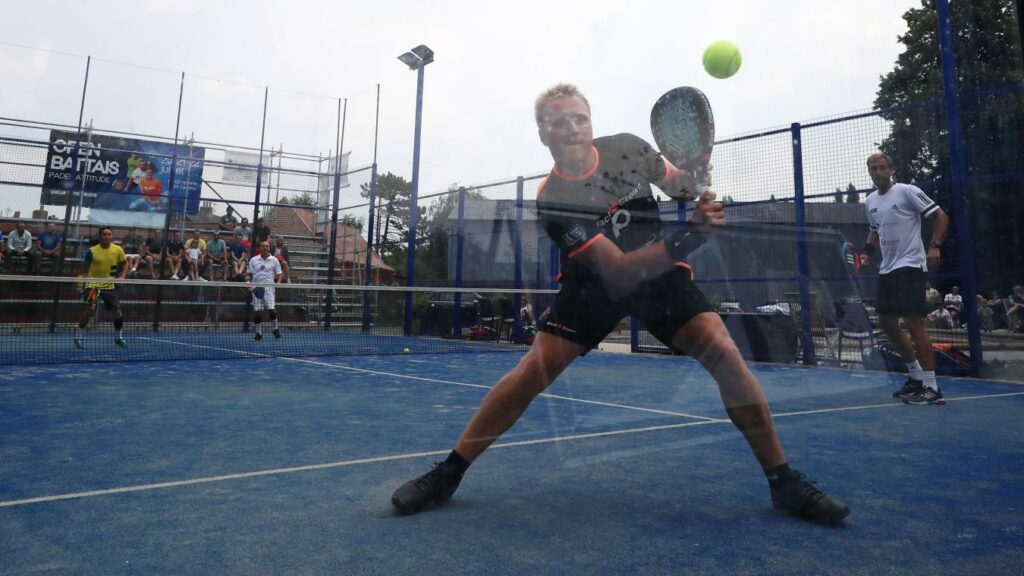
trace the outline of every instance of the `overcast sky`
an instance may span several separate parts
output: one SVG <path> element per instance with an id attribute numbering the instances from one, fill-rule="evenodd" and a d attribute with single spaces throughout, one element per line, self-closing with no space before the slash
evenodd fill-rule
<path id="1" fill-rule="evenodd" d="M 533 100 L 540 91 L 561 80 L 576 83 L 591 99 L 596 135 L 630 131 L 650 140 L 648 110 L 661 93 L 678 85 L 693 85 L 705 90 L 713 104 L 719 137 L 871 107 L 880 75 L 889 72 L 902 49 L 897 37 L 906 31 L 902 14 L 920 0 L 649 1 L 561 0 L 505 2 L 461 1 L 278 1 L 228 2 L 188 0 L 0 2 L 4 24 L 0 41 L 95 58 L 85 112 L 99 127 L 173 136 L 180 71 L 187 75 L 181 128 L 198 139 L 258 147 L 264 85 L 271 87 L 266 144 L 304 153 L 326 153 L 334 146 L 337 98 L 349 98 L 345 150 L 352 150 L 352 166 L 367 165 L 372 159 L 373 106 L 378 82 L 381 88 L 379 167 L 409 177 L 411 173 L 416 76 L 395 57 L 420 43 L 436 51 L 436 61 L 426 68 L 420 193 L 443 189 L 455 181 L 470 184 L 547 171 L 552 159 L 538 141 L 532 117 Z M 77 119 L 85 59 L 0 45 L 0 116 L 74 124 Z M 730 39 L 743 50 L 743 66 L 737 75 L 724 81 L 709 77 L 700 66 L 703 48 L 715 39 Z M 121 66 L 106 61 L 132 63 L 168 72 Z"/>

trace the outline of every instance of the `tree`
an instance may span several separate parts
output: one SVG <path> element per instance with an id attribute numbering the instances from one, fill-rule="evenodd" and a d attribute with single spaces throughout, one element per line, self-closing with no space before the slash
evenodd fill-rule
<path id="1" fill-rule="evenodd" d="M 1024 94 L 1019 31 L 1013 0 L 950 1 L 955 70 L 961 120 L 962 144 L 968 165 L 966 186 L 961 191 L 967 202 L 967 215 L 974 232 L 973 252 L 985 262 L 978 266 L 978 288 L 983 290 L 1008 288 L 1024 265 L 1024 204 L 1019 197 L 1021 182 L 1019 172 L 1024 154 Z M 909 10 L 904 16 L 909 30 L 898 39 L 907 47 L 898 59 L 894 69 L 882 77 L 875 102 L 877 108 L 890 110 L 881 115 L 892 123 L 892 132 L 880 145 L 881 151 L 893 157 L 895 177 L 904 182 L 913 182 L 929 192 L 948 213 L 956 211 L 951 202 L 951 164 L 936 16 L 932 0 L 922 0 L 921 7 Z M 953 213 L 953 225 L 944 255 L 943 269 L 955 273 L 959 259 L 955 226 L 957 215 Z"/>
<path id="2" fill-rule="evenodd" d="M 377 177 L 374 232 L 373 246 L 387 263 L 398 270 L 405 269 L 395 265 L 404 263 L 404 254 L 407 250 L 407 236 L 410 218 L 409 203 L 411 196 L 411 183 L 399 176 L 389 172 Z M 363 198 L 369 198 L 370 190 L 369 184 L 362 184 L 360 193 Z"/>
<path id="3" fill-rule="evenodd" d="M 843 202 L 843 194 L 842 190 L 838 187 L 836 187 L 834 194 L 834 202 L 838 204 Z"/>
<path id="4" fill-rule="evenodd" d="M 363 230 L 365 222 L 365 218 L 361 216 L 355 216 L 350 214 L 340 215 L 338 222 L 341 224 L 354 229 L 360 232 Z"/>
<path id="5" fill-rule="evenodd" d="M 296 206 L 315 207 L 316 205 L 316 200 L 312 193 L 308 192 L 303 192 L 299 194 L 291 199 L 291 203 Z"/>
<path id="6" fill-rule="evenodd" d="M 860 195 L 855 185 L 849 182 L 845 195 L 846 203 L 855 204 L 860 202 Z"/>

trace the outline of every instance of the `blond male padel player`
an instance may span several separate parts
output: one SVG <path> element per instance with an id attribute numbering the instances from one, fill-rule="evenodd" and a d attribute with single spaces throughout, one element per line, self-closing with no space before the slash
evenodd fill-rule
<path id="1" fill-rule="evenodd" d="M 774 507 L 804 519 L 837 524 L 851 512 L 847 506 L 819 490 L 799 472 L 787 465 L 762 388 L 746 365 L 723 322 L 694 283 L 686 256 L 703 242 L 704 235 L 725 224 L 723 208 L 708 196 L 698 203 L 685 229 L 664 235 L 651 184 L 665 190 L 697 189 L 694 175 L 678 170 L 642 139 L 629 133 L 593 139 L 590 104 L 573 85 L 560 84 L 541 94 L 534 107 L 540 141 L 550 150 L 555 165 L 537 193 L 538 217 L 561 253 L 561 289 L 552 306 L 539 317 L 537 338 L 519 364 L 501 378 L 484 399 L 446 459 L 425 474 L 400 486 L 393 494 L 392 503 L 401 514 L 411 514 L 450 499 L 468 468 L 497 438 L 514 425 L 536 396 L 545 390 L 577 358 L 591 351 L 625 316 L 636 316 L 665 346 L 692 354 L 716 381 L 728 416 L 745 438 L 765 475 Z"/>
<path id="2" fill-rule="evenodd" d="M 77 348 L 84 348 L 84 332 L 90 320 L 95 313 L 98 301 L 102 301 L 107 311 L 114 314 L 113 326 L 116 332 L 114 344 L 120 347 L 127 347 L 123 335 L 123 315 L 119 304 L 116 285 L 110 282 L 84 281 L 78 287 L 85 305 L 76 329 L 73 344 Z M 128 271 L 125 253 L 121 247 L 113 243 L 113 230 L 109 227 L 102 227 L 100 231 L 100 242 L 86 250 L 79 277 L 108 279 L 115 278 L 125 279 Z"/>

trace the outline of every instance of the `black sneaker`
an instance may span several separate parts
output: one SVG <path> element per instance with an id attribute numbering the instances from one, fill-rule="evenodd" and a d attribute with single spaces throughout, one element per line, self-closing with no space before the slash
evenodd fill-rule
<path id="1" fill-rule="evenodd" d="M 391 500 L 396 509 L 403 515 L 414 514 L 430 506 L 442 503 L 450 499 L 458 487 L 464 472 L 459 472 L 454 464 L 439 462 L 428 472 L 423 475 L 400 486 L 393 494 Z"/>
<path id="2" fill-rule="evenodd" d="M 119 337 L 114 340 L 114 344 L 119 347 L 122 348 L 126 348 L 127 346 L 126 341 L 122 338 Z"/>
<path id="3" fill-rule="evenodd" d="M 283 336 L 282 335 L 279 329 L 274 329 L 273 331 L 273 335 L 275 339 L 279 339 Z"/>
<path id="4" fill-rule="evenodd" d="M 902 401 L 906 404 L 917 405 L 945 405 L 944 397 L 941 390 L 924 387 L 917 392 L 911 395 L 902 397 Z"/>
<path id="5" fill-rule="evenodd" d="M 924 388 L 923 381 L 912 378 L 908 378 L 902 387 L 898 390 L 892 393 L 892 397 L 901 399 L 907 396 L 909 396 L 918 392 Z"/>
<path id="6" fill-rule="evenodd" d="M 803 474 L 794 470 L 788 479 L 770 483 L 772 503 L 775 510 L 783 510 L 801 519 L 830 524 L 837 524 L 850 514 L 850 508 L 840 501 L 825 494 L 815 487 L 815 482 L 807 480 Z"/>
<path id="7" fill-rule="evenodd" d="M 253 338 L 254 341 L 261 341 L 263 338 L 262 334 L 257 332 Z"/>

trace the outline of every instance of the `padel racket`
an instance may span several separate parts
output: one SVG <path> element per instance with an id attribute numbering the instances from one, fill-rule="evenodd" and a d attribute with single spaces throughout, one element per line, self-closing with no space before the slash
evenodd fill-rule
<path id="1" fill-rule="evenodd" d="M 685 86 L 672 89 L 660 97 L 653 107 L 651 113 L 651 128 L 655 141 L 664 157 L 678 168 L 694 174 L 698 184 L 698 190 L 682 190 L 677 193 L 667 192 L 675 198 L 682 200 L 691 200 L 706 191 L 707 171 L 711 156 L 714 142 L 714 120 L 709 101 L 702 91 L 696 88 Z"/>
<path id="2" fill-rule="evenodd" d="M 253 289 L 253 294 L 255 298 L 265 305 L 266 305 L 265 297 L 266 295 L 266 289 L 263 287 L 257 287 Z"/>

